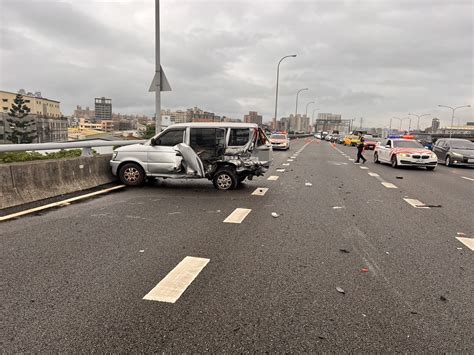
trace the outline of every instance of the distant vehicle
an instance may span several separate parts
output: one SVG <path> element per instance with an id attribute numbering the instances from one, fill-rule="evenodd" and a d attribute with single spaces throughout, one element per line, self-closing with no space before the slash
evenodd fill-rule
<path id="1" fill-rule="evenodd" d="M 378 142 L 376 140 L 372 135 L 365 135 L 363 136 L 364 140 L 364 149 L 367 150 L 374 150 Z"/>
<path id="2" fill-rule="evenodd" d="M 435 152 L 440 162 L 444 162 L 446 166 L 460 165 L 469 166 L 474 166 L 474 143 L 468 140 L 464 139 L 455 139 L 439 139 L 433 147 L 433 152 Z"/>
<path id="3" fill-rule="evenodd" d="M 324 138 L 326 141 L 330 141 L 332 136 L 331 134 L 327 134 Z"/>
<path id="4" fill-rule="evenodd" d="M 273 150 L 279 149 L 283 149 L 286 150 L 290 149 L 290 140 L 286 132 L 275 132 L 270 135 L 269 139 L 271 144 L 272 144 Z"/>
<path id="5" fill-rule="evenodd" d="M 345 136 L 343 135 L 339 135 L 336 141 L 338 144 L 343 144 L 344 142 Z"/>
<path id="6" fill-rule="evenodd" d="M 325 138 L 328 133 L 328 132 L 323 131 L 322 133 L 321 131 L 321 135 L 322 139 L 326 139 Z"/>
<path id="7" fill-rule="evenodd" d="M 359 135 L 351 134 L 352 135 L 347 135 L 344 140 L 344 145 L 357 146 L 357 145 L 360 141 L 360 137 Z"/>
<path id="8" fill-rule="evenodd" d="M 429 170 L 433 170 L 437 165 L 437 155 L 431 151 L 424 148 L 422 144 L 413 139 L 401 138 L 389 138 L 384 140 L 378 145 L 376 146 L 374 154 L 374 162 L 378 163 L 382 162 L 386 163 L 390 163 L 392 167 L 396 168 L 402 166 L 418 166 L 425 167 Z"/>
<path id="9" fill-rule="evenodd" d="M 184 123 L 172 125 L 144 143 L 125 146 L 115 149 L 111 162 L 112 174 L 118 176 L 123 184 L 133 186 L 141 185 L 147 177 L 152 178 L 191 179 L 206 178 L 212 181 L 217 190 L 232 190 L 247 178 L 251 180 L 254 176 L 260 176 L 264 174 L 272 161 L 272 146 L 264 132 L 255 124 L 233 123 Z"/>
<path id="10" fill-rule="evenodd" d="M 433 150 L 433 140 L 431 135 L 419 135 L 415 134 L 414 136 L 416 140 L 420 142 L 423 146 L 430 150 Z"/>
<path id="11" fill-rule="evenodd" d="M 321 133 L 317 133 L 313 136 L 317 139 L 322 139 Z"/>

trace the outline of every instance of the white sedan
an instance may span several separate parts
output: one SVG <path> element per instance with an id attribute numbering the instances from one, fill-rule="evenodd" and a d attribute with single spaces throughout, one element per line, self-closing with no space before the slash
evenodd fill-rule
<path id="1" fill-rule="evenodd" d="M 423 147 L 424 146 L 415 140 L 403 138 L 390 138 L 382 141 L 375 147 L 374 158 L 374 163 L 381 163 L 379 162 L 390 163 L 395 168 L 402 166 L 418 166 L 425 167 L 429 170 L 433 170 L 437 165 L 437 157 L 435 153 Z"/>

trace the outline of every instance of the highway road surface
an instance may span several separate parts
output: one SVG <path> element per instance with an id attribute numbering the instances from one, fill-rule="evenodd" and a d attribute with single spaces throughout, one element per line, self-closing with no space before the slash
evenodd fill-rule
<path id="1" fill-rule="evenodd" d="M 473 329 L 474 169 L 438 167 L 432 172 L 421 169 L 397 169 L 373 163 L 369 151 L 367 164 L 354 165 L 355 149 L 309 139 L 294 141 L 290 151 L 275 152 L 273 165 L 266 175 L 245 183 L 235 191 L 219 192 L 207 181 L 162 181 L 137 188 L 127 188 L 64 206 L 0 223 L 1 297 L 1 353 L 148 352 L 426 352 L 474 352 Z"/>

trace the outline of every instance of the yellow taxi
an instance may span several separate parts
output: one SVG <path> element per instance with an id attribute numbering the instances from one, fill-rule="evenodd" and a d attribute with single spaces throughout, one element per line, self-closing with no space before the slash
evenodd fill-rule
<path id="1" fill-rule="evenodd" d="M 344 141 L 343 144 L 345 145 L 356 146 L 359 142 L 360 144 L 360 137 L 359 135 L 355 135 L 351 134 L 352 135 L 347 135 L 344 137 Z"/>

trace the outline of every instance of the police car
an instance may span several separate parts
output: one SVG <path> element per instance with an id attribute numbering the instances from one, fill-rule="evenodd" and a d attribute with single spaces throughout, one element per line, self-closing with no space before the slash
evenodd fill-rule
<path id="1" fill-rule="evenodd" d="M 400 137 L 396 136 L 385 139 L 375 147 L 374 158 L 374 163 L 390 163 L 395 168 L 402 166 L 418 166 L 425 167 L 429 170 L 433 170 L 437 165 L 437 158 L 436 154 L 426 148 L 411 136 L 406 136 Z"/>

